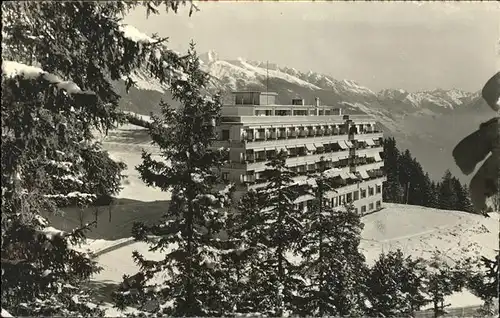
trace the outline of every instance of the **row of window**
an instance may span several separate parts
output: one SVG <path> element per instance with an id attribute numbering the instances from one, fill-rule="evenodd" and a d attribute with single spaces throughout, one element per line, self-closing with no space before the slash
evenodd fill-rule
<path id="1" fill-rule="evenodd" d="M 331 154 L 347 150 L 343 147 L 342 147 L 337 144 L 332 144 L 324 147 L 322 145 L 317 147 L 314 145 L 310 145 L 293 147 L 287 147 L 287 158 L 292 158 L 303 157 L 326 154 Z M 255 152 L 251 150 L 247 150 L 245 154 L 242 154 L 241 162 L 243 163 L 260 162 L 267 161 L 276 157 L 278 153 L 278 149 L 273 150 L 264 150 Z M 377 152 L 369 157 L 373 157 L 375 161 L 380 161 L 382 160 L 379 153 Z M 363 158 L 366 156 L 356 156 L 355 151 L 352 156 L 353 159 L 358 158 Z M 353 149 L 354 151 L 357 150 L 371 149 L 372 148 L 367 146 L 366 148 Z"/>
<path id="2" fill-rule="evenodd" d="M 362 212 L 360 213 L 364 214 L 373 211 L 374 209 L 378 209 L 381 208 L 381 200 L 378 200 L 374 203 L 372 202 L 367 205 L 364 205 L 359 208 L 355 208 L 356 213 Z M 336 208 L 337 207 L 344 205 L 344 204 L 352 202 L 344 199 L 343 196 L 339 196 L 341 197 L 330 198 L 332 199 L 325 201 L 325 206 Z M 301 210 L 305 210 L 306 211 L 310 209 L 313 201 L 312 200 L 310 201 L 298 203 L 296 207 Z"/>
<path id="3" fill-rule="evenodd" d="M 305 109 L 283 110 L 275 110 L 274 114 L 272 110 L 267 110 L 257 109 L 253 112 L 255 116 L 324 116 L 339 115 L 339 110 L 331 110 L 329 109 L 316 111 L 316 109 Z"/>
<path id="4" fill-rule="evenodd" d="M 299 138 L 316 137 L 342 135 L 347 135 L 348 132 L 344 125 L 338 127 L 334 125 L 333 126 L 327 125 L 325 126 L 314 126 L 293 128 L 289 128 L 247 129 L 243 130 L 240 139 L 248 142 L 257 141 L 262 141 L 272 139 L 280 139 Z M 376 133 L 381 132 L 370 126 L 369 128 L 363 128 L 351 127 L 348 134 L 359 134 Z M 221 138 L 222 141 L 226 141 L 230 139 L 230 130 L 226 129 L 222 129 Z"/>
<path id="5" fill-rule="evenodd" d="M 369 186 L 367 189 L 362 189 L 358 191 L 357 190 L 352 192 L 353 193 L 347 193 L 345 198 L 347 202 L 352 202 L 357 201 L 357 200 L 366 198 L 368 196 L 372 196 L 376 194 L 380 194 L 382 190 L 382 186 L 381 185 L 377 185 L 374 187 Z"/>
<path id="6" fill-rule="evenodd" d="M 366 205 L 361 206 L 361 214 L 366 214 L 364 213 L 370 212 L 375 209 L 380 209 L 381 207 L 381 201 L 379 200 L 377 201 L 376 202 L 374 207 L 374 203 L 370 203 L 368 206 L 368 211 Z M 358 208 L 356 208 L 356 212 L 358 212 Z"/>

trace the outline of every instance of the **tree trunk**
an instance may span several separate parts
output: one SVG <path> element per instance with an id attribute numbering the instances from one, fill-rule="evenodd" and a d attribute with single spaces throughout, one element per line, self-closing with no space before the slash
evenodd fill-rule
<path id="1" fill-rule="evenodd" d="M 497 200 L 498 200 L 494 205 L 493 209 L 494 209 L 498 212 L 500 209 L 498 205 L 498 201 L 500 201 L 500 118 L 497 122 L 497 133 L 496 140 L 494 143 L 494 147 L 492 153 L 492 155 L 496 158 L 497 166 L 497 198 L 493 198 Z M 500 112 L 498 112 L 499 114 L 500 116 Z"/>
<path id="2" fill-rule="evenodd" d="M 279 225 L 278 234 L 279 238 L 277 250 L 278 270 L 278 276 L 279 284 L 283 285 L 285 275 L 284 272 L 284 250 L 283 243 L 284 237 L 283 233 L 284 229 L 283 223 L 284 221 L 284 217 L 282 209 L 283 209 L 282 204 L 281 204 L 284 199 L 280 192 L 279 194 L 277 210 L 278 208 L 278 227 Z M 277 308 L 276 312 L 278 317 L 283 317 L 283 303 L 284 285 L 280 295 L 278 290 Z M 282 186 L 280 183 L 278 191 L 281 191 Z M 281 288 L 281 286 L 278 287 Z"/>
<path id="3" fill-rule="evenodd" d="M 320 267 L 319 271 L 320 281 L 320 289 L 321 293 L 320 293 L 324 298 L 325 294 L 325 288 L 324 269 L 322 265 L 322 261 L 324 256 L 323 247 L 323 232 L 321 228 L 320 227 L 319 240 L 319 261 Z M 319 196 L 318 194 L 319 203 L 318 210 L 319 214 L 319 218 L 320 220 L 322 216 L 323 204 L 323 192 L 319 189 L 318 188 Z M 325 301 L 323 298 L 320 303 L 319 314 L 323 318 L 326 314 L 326 308 Z M 318 187 L 320 186 L 319 184 Z"/>
<path id="4" fill-rule="evenodd" d="M 194 210 L 193 203 L 194 197 L 190 190 L 187 197 L 188 201 L 188 213 L 186 221 L 187 247 L 187 259 L 186 272 L 187 270 L 186 289 L 187 296 L 186 298 L 187 304 L 192 310 L 195 305 L 194 293 L 192 269 L 193 251 L 193 224 Z M 190 317 L 193 314 L 189 314 Z"/>

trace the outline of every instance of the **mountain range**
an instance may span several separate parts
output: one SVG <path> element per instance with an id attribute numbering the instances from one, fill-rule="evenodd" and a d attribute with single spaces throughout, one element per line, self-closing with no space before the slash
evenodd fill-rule
<path id="1" fill-rule="evenodd" d="M 451 152 L 454 146 L 464 137 L 478 128 L 480 123 L 489 119 L 495 115 L 482 99 L 479 90 L 484 83 L 478 83 L 478 92 L 467 92 L 457 89 L 437 89 L 429 91 L 409 92 L 402 89 L 386 89 L 376 92 L 352 80 L 334 78 L 333 76 L 310 71 L 303 72 L 294 68 L 265 62 L 251 61 L 241 58 L 230 60 L 220 59 L 216 51 L 210 51 L 200 55 L 202 67 L 211 77 L 209 90 L 222 91 L 224 97 L 228 97 L 231 91 L 240 90 L 272 91 L 278 93 L 277 104 L 289 104 L 293 98 L 301 98 L 312 104 L 317 97 L 322 104 L 344 108 L 349 113 L 364 113 L 374 116 L 387 136 L 395 136 L 399 149 L 409 149 L 433 179 L 439 179 L 448 168 L 458 177 L 467 182 L 470 178 L 463 175 L 454 164 Z M 176 105 L 169 94 L 168 87 L 151 78 L 146 72 L 139 71 L 133 75 L 136 85 L 126 95 L 124 83 L 116 83 L 117 90 L 122 93 L 121 108 L 145 115 L 158 112 L 158 104 L 161 99 Z"/>

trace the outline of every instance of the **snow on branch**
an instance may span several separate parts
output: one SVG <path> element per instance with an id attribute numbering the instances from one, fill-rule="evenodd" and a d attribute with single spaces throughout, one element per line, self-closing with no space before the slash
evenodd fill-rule
<path id="1" fill-rule="evenodd" d="M 69 81 L 63 81 L 57 76 L 53 74 L 46 72 L 42 69 L 37 67 L 31 66 L 13 61 L 2 61 L 2 75 L 10 79 L 14 78 L 17 76 L 21 77 L 25 79 L 35 79 L 41 77 L 45 80 L 52 84 L 56 85 L 58 89 L 67 91 L 70 94 L 83 94 L 94 95 L 94 92 L 90 91 L 85 91 L 81 90 L 79 86 L 73 82 Z"/>
<path id="2" fill-rule="evenodd" d="M 120 26 L 119 27 L 119 31 L 123 33 L 124 37 L 132 41 L 139 43 L 151 43 L 155 42 L 155 40 L 149 36 L 141 32 L 131 25 L 124 24 Z"/>
<path id="3" fill-rule="evenodd" d="M 2 308 L 1 311 L 1 317 L 13 317 L 13 316 L 9 314 L 6 310 Z"/>

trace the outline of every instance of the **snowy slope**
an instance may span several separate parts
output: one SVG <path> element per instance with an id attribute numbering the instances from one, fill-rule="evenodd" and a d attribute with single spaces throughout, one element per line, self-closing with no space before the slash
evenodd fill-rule
<path id="1" fill-rule="evenodd" d="M 141 155 L 143 149 L 153 154 L 153 158 L 160 159 L 157 148 L 151 144 L 151 139 L 148 133 L 147 129 L 130 124 L 125 124 L 116 129 L 109 132 L 107 136 L 100 136 L 99 138 L 103 145 L 103 148 L 109 152 L 110 156 L 113 160 L 124 162 L 127 166 L 124 172 L 125 178 L 122 182 L 123 189 L 116 197 L 142 201 L 147 202 L 161 200 L 170 200 L 170 194 L 159 189 L 146 186 L 140 177 L 138 172 L 135 167 L 142 163 L 142 159 Z M 149 116 L 141 116 L 143 119 L 148 120 Z"/>
<path id="2" fill-rule="evenodd" d="M 406 254 L 430 259 L 435 251 L 446 260 L 453 262 L 467 256 L 471 257 L 481 255 L 489 257 L 493 257 L 498 246 L 497 240 L 499 231 L 498 214 L 492 213 L 490 218 L 464 212 L 439 210 L 417 206 L 384 203 L 386 208 L 378 212 L 364 217 L 363 221 L 365 225 L 362 235 L 363 239 L 361 247 L 369 263 L 373 263 L 380 253 L 400 249 Z"/>
<path id="3" fill-rule="evenodd" d="M 376 259 L 381 252 L 386 252 L 399 248 L 407 255 L 429 259 L 435 251 L 439 251 L 444 259 L 452 263 L 466 256 L 474 256 L 481 255 L 492 257 L 495 248 L 498 248 L 497 237 L 499 229 L 498 214 L 492 213 L 490 218 L 454 211 L 445 211 L 414 206 L 391 204 L 385 204 L 385 209 L 363 217 L 365 227 L 362 233 L 362 242 L 360 247 L 370 264 Z M 97 259 L 105 269 L 93 279 L 98 282 L 119 283 L 122 279 L 122 274 L 135 274 L 138 268 L 131 259 L 132 251 L 136 250 L 154 259 L 160 259 L 162 255 L 149 252 L 146 244 L 136 242 L 103 255 Z M 452 307 L 479 305 L 483 302 L 465 290 L 447 298 L 447 302 L 451 303 Z M 116 310 L 110 310 L 107 315 L 117 315 Z"/>

